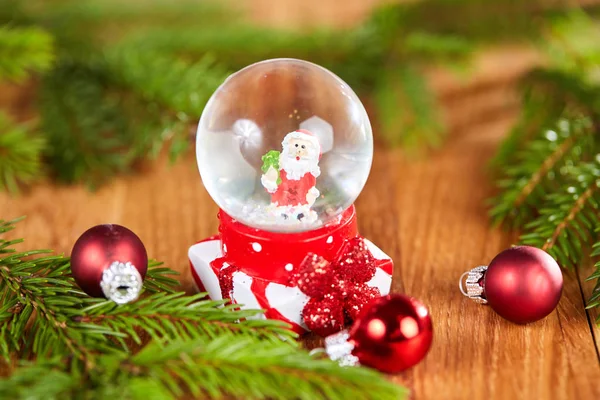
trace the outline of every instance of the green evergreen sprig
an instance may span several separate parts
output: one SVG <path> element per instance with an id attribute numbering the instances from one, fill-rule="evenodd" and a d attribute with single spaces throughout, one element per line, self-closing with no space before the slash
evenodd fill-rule
<path id="1" fill-rule="evenodd" d="M 47 250 L 38 250 L 17 252 L 12 246 L 23 241 L 0 239 L 0 248 L 3 254 L 0 260 L 0 297 L 1 301 L 0 318 L 3 322 L 0 332 L 0 347 L 4 359 L 8 361 L 14 352 L 26 357 L 33 355 L 43 356 L 55 352 L 64 353 L 68 352 L 80 357 L 85 357 L 93 346 L 104 348 L 103 343 L 95 338 L 86 336 L 71 323 L 71 318 L 77 314 L 77 306 L 92 300 L 77 289 L 69 275 L 69 263 L 67 258 L 60 256 L 51 256 Z M 14 221 L 0 221 L 0 232 L 12 230 Z M 31 334 L 25 336 L 26 327 Z M 30 322 L 35 311 L 35 318 Z"/>
<path id="2" fill-rule="evenodd" d="M 59 180 L 66 182 L 84 181 L 93 186 L 103 183 L 116 174 L 130 172 L 136 163 L 158 154 L 165 143 L 169 143 L 172 159 L 188 148 L 191 122 L 201 111 L 208 98 L 227 74 L 207 58 L 193 64 L 129 48 L 104 54 L 101 60 L 75 59 L 59 63 L 55 69 L 43 79 L 40 94 L 40 110 L 42 118 L 42 129 L 51 144 L 46 152 L 46 159 Z"/>
<path id="3" fill-rule="evenodd" d="M 272 320 L 265 320 L 254 310 L 240 310 L 238 305 L 227 304 L 227 300 L 219 301 L 206 300 L 206 292 L 187 297 L 184 293 L 174 293 L 168 294 L 159 292 L 126 305 L 118 305 L 111 301 L 104 301 L 85 307 L 75 319 L 81 327 L 93 332 L 112 332 L 125 350 L 130 346 L 124 339 L 130 339 L 140 346 L 143 342 L 139 332 L 144 332 L 157 343 L 167 343 L 174 340 L 189 340 L 204 337 L 214 338 L 224 333 L 233 332 L 241 335 L 258 337 L 268 341 L 286 341 L 291 344 L 295 344 L 295 334 L 289 330 L 287 324 Z"/>
<path id="4" fill-rule="evenodd" d="M 97 363 L 85 375 L 71 373 L 71 367 L 58 360 L 22 365 L 8 379 L 0 380 L 0 397 L 5 398 L 51 399 L 83 397 L 95 400 L 124 399 L 141 399 L 172 400 L 189 394 L 199 398 L 221 398 L 228 395 L 235 398 L 254 399 L 346 399 L 351 398 L 404 399 L 408 391 L 369 369 L 341 367 L 330 360 L 319 359 L 282 342 L 265 342 L 256 338 L 222 335 L 216 338 L 199 338 L 191 340 L 177 340 L 165 346 L 151 344 L 135 355 L 126 353 L 99 356 Z"/>
<path id="5" fill-rule="evenodd" d="M 124 339 L 129 338 L 138 344 L 142 343 L 138 332 L 144 332 L 154 339 L 162 342 L 179 338 L 213 337 L 221 333 L 230 332 L 272 340 L 292 339 L 296 336 L 285 328 L 285 324 L 276 321 L 250 318 L 259 316 L 257 310 L 240 310 L 222 301 L 201 300 L 207 295 L 184 296 L 180 293 L 173 293 L 177 282 L 165 274 L 173 275 L 172 271 L 160 267 L 159 263 L 151 262 L 145 289 L 154 293 L 134 303 L 122 306 L 106 300 L 90 298 L 78 288 L 70 274 L 69 257 L 50 254 L 49 250 L 17 251 L 12 247 L 23 240 L 0 240 L 0 273 L 0 320 L 4 322 L 0 330 L 0 348 L 5 359 L 9 359 L 11 353 L 17 352 L 24 357 L 69 353 L 86 361 L 92 360 L 95 352 L 113 352 L 121 345 L 124 350 L 129 348 Z M 0 221 L 0 233 L 11 231 L 16 221 Z"/>
<path id="6" fill-rule="evenodd" d="M 383 128 L 383 132 L 389 134 L 385 139 L 392 144 L 399 144 L 405 148 L 416 149 L 422 148 L 423 144 L 433 147 L 438 147 L 443 141 L 444 133 L 431 91 L 424 77 L 409 65 L 382 76 L 374 93 L 374 98 L 378 108 L 378 120 Z"/>
<path id="7" fill-rule="evenodd" d="M 15 247 L 22 243 L 22 239 L 7 240 L 2 236 L 12 230 L 18 220 L 0 222 L 0 353 L 6 366 L 10 367 L 9 376 L 0 380 L 0 398 L 29 399 L 85 398 L 92 399 L 141 399 L 150 396 L 156 399 L 173 399 L 189 394 L 210 398 L 220 398 L 225 395 L 248 399 L 285 398 L 312 399 L 343 399 L 353 397 L 380 399 L 402 399 L 406 393 L 405 389 L 388 381 L 381 375 L 369 369 L 341 367 L 333 361 L 317 358 L 300 349 L 295 340 L 296 336 L 284 322 L 262 319 L 261 310 L 241 310 L 239 306 L 206 299 L 205 293 L 190 296 L 176 292 L 177 282 L 168 276 L 174 272 L 155 262 L 150 262 L 141 299 L 125 305 L 118 305 L 110 301 L 89 297 L 79 290 L 70 274 L 69 257 L 50 255 L 47 250 L 18 251 Z"/>
<path id="8" fill-rule="evenodd" d="M 144 283 L 144 291 L 150 293 L 176 293 L 180 285 L 179 281 L 173 278 L 173 276 L 180 275 L 175 271 L 166 267 L 162 267 L 164 263 L 154 260 L 149 260 L 148 268 Z"/>
<path id="9" fill-rule="evenodd" d="M 581 161 L 588 161 L 594 158 L 597 147 L 595 133 L 591 126 L 589 119 L 573 117 L 568 114 L 558 118 L 551 125 L 540 129 L 535 137 L 530 137 L 523 147 L 495 160 L 498 165 L 502 165 L 503 175 L 496 185 L 501 191 L 498 197 L 492 200 L 493 206 L 490 213 L 496 223 L 507 221 L 514 225 L 525 225 L 537 217 L 538 205 L 545 200 L 548 195 L 562 188 L 565 180 L 564 176 L 569 173 L 569 167 Z M 526 108 L 525 112 L 526 118 L 538 118 L 533 111 L 540 109 L 535 105 L 532 109 Z M 517 137 L 525 131 L 520 127 L 512 133 Z M 509 138 L 507 145 L 513 148 L 513 144 Z"/>
<path id="10" fill-rule="evenodd" d="M 586 280 L 591 281 L 596 280 L 596 283 L 588 300 L 586 308 L 589 309 L 597 307 L 600 307 L 600 261 L 595 264 L 595 270 L 593 274 L 589 276 Z M 593 250 L 590 256 L 597 259 L 600 255 L 600 242 L 596 242 L 593 246 Z M 600 314 L 595 321 L 600 325 Z M 596 231 L 598 230 L 596 227 Z"/>
<path id="11" fill-rule="evenodd" d="M 214 398 L 225 392 L 237 398 L 278 399 L 296 398 L 308 400 L 316 398 L 337 399 L 359 398 L 390 399 L 403 398 L 406 393 L 405 389 L 384 379 L 373 371 L 365 368 L 344 368 L 329 360 L 319 359 L 276 342 L 265 343 L 248 338 L 240 338 L 232 339 L 224 337 L 208 341 L 204 338 L 186 343 L 174 343 L 161 351 L 157 357 L 157 347 L 149 347 L 129 359 L 129 368 L 136 370 L 141 369 L 139 385 L 161 385 L 164 392 L 169 390 L 182 395 L 181 386 L 197 396 L 204 394 Z"/>
<path id="12" fill-rule="evenodd" d="M 39 360 L 35 362 L 29 362 L 23 361 L 20 368 L 16 368 L 9 377 L 0 380 L 0 398 L 42 400 L 55 400 L 68 398 L 72 398 L 75 390 L 79 387 L 80 382 L 78 381 L 82 376 L 68 373 L 68 364 L 57 358 L 47 360 Z"/>
<path id="13" fill-rule="evenodd" d="M 590 248 L 596 238 L 595 231 L 600 203 L 600 162 L 581 163 L 574 167 L 565 167 L 569 170 L 563 180 L 566 190 L 557 188 L 556 192 L 546 193 L 543 203 L 543 207 L 539 209 L 539 216 L 524 226 L 526 233 L 519 238 L 523 244 L 541 248 L 547 251 L 564 267 L 570 267 L 584 259 L 584 251 Z"/>
<path id="14" fill-rule="evenodd" d="M 37 27 L 17 28 L 5 26 L 0 26 L 0 81 L 8 80 L 17 82 L 22 81 L 32 73 L 39 73 L 48 70 L 51 66 L 54 59 L 54 49 L 52 37 L 45 31 Z"/>
<path id="15" fill-rule="evenodd" d="M 46 141 L 44 137 L 31 131 L 31 128 L 23 124 L 17 124 L 0 110 L 0 190 L 5 190 L 12 194 L 17 194 L 22 186 L 30 184 L 39 179 L 43 174 L 43 165 L 42 154 L 46 147 Z"/>

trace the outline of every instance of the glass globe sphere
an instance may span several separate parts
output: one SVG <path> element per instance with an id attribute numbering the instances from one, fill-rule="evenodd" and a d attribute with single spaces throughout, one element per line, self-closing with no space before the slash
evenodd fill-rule
<path id="1" fill-rule="evenodd" d="M 276 232 L 300 232 L 316 229 L 339 219 L 342 213 L 353 204 L 366 182 L 372 162 L 373 144 L 372 131 L 368 116 L 358 97 L 347 84 L 331 72 L 315 64 L 295 59 L 274 59 L 253 64 L 230 76 L 215 92 L 205 107 L 198 126 L 197 137 L 197 161 L 202 180 L 208 192 L 220 208 L 236 220 L 251 227 Z"/>

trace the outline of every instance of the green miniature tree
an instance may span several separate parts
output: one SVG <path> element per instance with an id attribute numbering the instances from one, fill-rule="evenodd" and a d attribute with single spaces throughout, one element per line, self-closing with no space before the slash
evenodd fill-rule
<path id="1" fill-rule="evenodd" d="M 275 150 L 271 150 L 261 157 L 263 163 L 261 169 L 264 174 L 268 172 L 271 167 L 277 172 L 277 178 L 276 182 L 278 186 L 282 181 L 280 177 L 279 170 L 279 162 L 280 152 Z"/>

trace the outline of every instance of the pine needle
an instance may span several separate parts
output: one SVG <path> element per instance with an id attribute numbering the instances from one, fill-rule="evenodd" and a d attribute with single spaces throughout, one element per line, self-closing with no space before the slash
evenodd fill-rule
<path id="1" fill-rule="evenodd" d="M 521 243 L 541 248 L 549 253 L 564 267 L 570 267 L 580 262 L 583 258 L 583 250 L 590 247 L 595 239 L 594 231 L 598 220 L 598 209 L 600 205 L 600 191 L 598 187 L 600 176 L 600 163 L 589 163 L 573 167 L 563 181 L 568 185 L 566 190 L 548 194 L 545 198 L 544 205 L 539 211 L 539 217 L 524 226 L 527 232 L 521 236 Z"/>
<path id="2" fill-rule="evenodd" d="M 158 352 L 155 346 L 150 346 L 131 358 L 128 365 L 133 370 L 140 371 L 139 378 L 157 381 L 167 391 L 174 387 L 173 383 L 196 395 L 202 394 L 209 398 L 219 398 L 224 392 L 237 398 L 260 399 L 285 399 L 294 398 L 306 400 L 317 399 L 344 399 L 353 398 L 376 399 L 400 399 L 406 395 L 405 389 L 390 382 L 370 369 L 341 367 L 330 360 L 316 359 L 303 352 L 277 342 L 265 343 L 249 338 L 232 338 L 222 337 L 208 341 L 201 339 L 189 342 L 174 343 Z"/>
<path id="3" fill-rule="evenodd" d="M 10 120 L 5 114 L 0 111 L 0 191 L 5 190 L 13 194 L 18 193 L 21 186 L 29 184 L 39 179 L 43 173 L 42 154 L 46 145 L 46 141 L 39 134 L 35 134 L 30 131 L 27 126 L 17 124 Z"/>
<path id="4" fill-rule="evenodd" d="M 589 309 L 597 307 L 600 307 L 600 262 L 595 263 L 595 270 L 593 274 L 589 276 L 586 280 L 589 281 L 596 280 L 596 283 L 589 298 L 587 302 L 586 308 Z M 597 258 L 600 254 L 600 242 L 596 242 L 593 247 L 593 250 L 591 256 Z M 598 316 L 596 320 L 597 323 L 600 324 L 600 316 Z"/>
<path id="5" fill-rule="evenodd" d="M 519 150 L 509 156 L 512 160 L 498 166 L 503 170 L 503 174 L 498 180 L 497 185 L 501 192 L 497 197 L 491 200 L 492 207 L 490 214 L 496 223 L 505 222 L 512 225 L 521 226 L 529 222 L 536 217 L 539 206 L 549 194 L 558 190 L 565 181 L 564 177 L 569 171 L 569 167 L 581 161 L 591 160 L 595 156 L 596 140 L 589 119 L 573 117 L 567 114 L 563 118 L 553 121 L 552 125 L 544 127 Z"/>
<path id="6" fill-rule="evenodd" d="M 42 29 L 34 27 L 23 28 L 19 28 L 0 26 L 0 81 L 7 80 L 20 82 L 27 78 L 31 73 L 37 73 L 45 71 L 50 68 L 54 59 L 54 54 L 53 41 L 50 35 Z"/>

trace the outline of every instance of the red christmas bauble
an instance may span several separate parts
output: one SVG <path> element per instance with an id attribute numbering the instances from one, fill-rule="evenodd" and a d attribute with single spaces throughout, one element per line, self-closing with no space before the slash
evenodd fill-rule
<path id="1" fill-rule="evenodd" d="M 360 364 L 365 365 L 389 373 L 397 373 L 413 366 L 423 359 L 431 346 L 433 334 L 431 319 L 428 310 L 419 300 L 403 295 L 389 295 L 376 299 L 366 306 L 350 330 L 348 342 L 353 345 L 352 355 L 356 356 Z"/>
<path id="2" fill-rule="evenodd" d="M 515 323 L 524 324 L 542 319 L 554 310 L 561 296 L 563 281 L 562 273 L 556 261 L 547 253 L 540 249 L 528 246 L 518 246 L 503 251 L 492 260 L 484 274 L 483 283 L 484 296 L 488 303 L 499 315 Z"/>
<path id="3" fill-rule="evenodd" d="M 74 245 L 71 255 L 71 271 L 76 282 L 84 292 L 93 297 L 106 297 L 121 303 L 130 301 L 137 297 L 141 288 L 141 284 L 147 272 L 148 259 L 145 247 L 137 235 L 130 230 L 122 226 L 113 224 L 96 225 L 89 229 L 81 235 Z"/>

